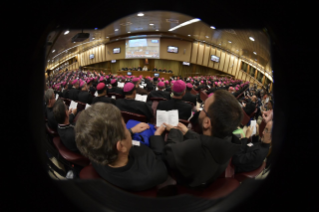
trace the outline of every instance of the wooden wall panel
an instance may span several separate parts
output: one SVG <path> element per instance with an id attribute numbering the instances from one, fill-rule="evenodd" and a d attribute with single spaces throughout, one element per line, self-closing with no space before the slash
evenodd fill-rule
<path id="1" fill-rule="evenodd" d="M 214 67 L 212 68 L 219 70 L 220 63 L 221 59 L 218 63 L 216 62 L 214 62 Z M 217 49 L 216 48 L 215 55 L 218 57 L 222 57 L 220 56 L 221 54 L 221 50 Z"/>
<path id="2" fill-rule="evenodd" d="M 223 71 L 225 59 L 225 52 L 221 51 L 220 56 L 220 61 L 219 70 Z"/>
<path id="3" fill-rule="evenodd" d="M 214 49 L 216 48 L 212 47 L 210 48 L 210 52 L 208 60 L 209 62 L 208 63 L 208 67 L 213 68 L 214 64 L 213 60 L 212 62 L 211 59 L 211 55 L 215 55 L 216 50 Z"/>
<path id="4" fill-rule="evenodd" d="M 227 73 L 229 73 L 229 71 L 231 64 L 229 64 L 229 61 L 231 57 L 230 56 L 228 53 L 225 53 L 225 58 L 223 71 Z"/>
<path id="5" fill-rule="evenodd" d="M 112 60 L 116 60 L 125 59 L 125 41 L 123 40 L 120 41 L 108 44 L 106 44 L 107 61 Z M 117 54 L 113 54 L 113 49 L 115 48 L 121 48 L 121 53 Z"/>
<path id="6" fill-rule="evenodd" d="M 181 70 L 182 62 L 178 61 L 170 60 L 156 59 L 158 60 L 154 60 L 154 67 L 158 68 L 156 69 L 163 68 L 161 69 L 166 68 L 166 70 L 172 70 L 172 71 L 174 75 L 178 75 L 179 74 Z"/>
<path id="7" fill-rule="evenodd" d="M 191 63 L 196 64 L 198 49 L 198 44 L 200 43 L 196 42 L 193 42 L 191 57 Z"/>
<path id="8" fill-rule="evenodd" d="M 138 59 L 124 59 L 126 60 L 122 60 L 116 61 L 119 63 L 120 69 L 127 67 L 128 69 L 129 67 L 134 68 L 134 67 L 137 68 L 140 64 L 140 60 Z"/>
<path id="9" fill-rule="evenodd" d="M 238 65 L 238 58 L 236 57 L 234 57 L 233 62 L 233 66 L 231 74 L 235 76 L 237 67 Z"/>
<path id="10" fill-rule="evenodd" d="M 183 41 L 175 39 L 161 38 L 160 41 L 160 59 L 166 59 L 170 60 L 181 61 L 190 62 L 191 53 L 192 43 L 188 41 Z M 177 54 L 173 53 L 168 53 L 167 50 L 168 46 L 175 46 L 179 48 L 179 50 Z M 184 52 L 185 49 L 185 54 Z"/>
<path id="11" fill-rule="evenodd" d="M 204 52 L 203 61 L 202 65 L 207 66 L 208 66 L 209 59 L 210 57 L 209 58 L 211 46 L 209 45 L 205 45 Z"/>
<path id="12" fill-rule="evenodd" d="M 199 46 L 198 52 L 198 56 L 197 59 L 196 64 L 201 65 L 202 65 L 203 61 L 204 50 L 205 48 L 204 44 L 200 43 Z"/>

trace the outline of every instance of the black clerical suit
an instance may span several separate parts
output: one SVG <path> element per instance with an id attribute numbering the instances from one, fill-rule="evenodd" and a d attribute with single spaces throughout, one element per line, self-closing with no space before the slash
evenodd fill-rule
<path id="1" fill-rule="evenodd" d="M 79 151 L 76 145 L 75 138 L 74 126 L 70 124 L 66 125 L 61 125 L 59 124 L 57 128 L 57 131 L 62 142 L 66 148 L 73 152 L 75 152 L 79 153 Z M 69 118 L 69 122 L 72 123 L 75 117 L 73 114 L 70 114 Z"/>
<path id="2" fill-rule="evenodd" d="M 216 87 L 213 87 L 208 90 L 207 91 L 208 96 L 210 93 L 215 93 L 213 92 L 217 91 Z"/>
<path id="3" fill-rule="evenodd" d="M 112 103 L 110 104 L 116 105 L 116 100 L 105 96 L 100 96 L 102 97 L 94 97 L 92 101 L 92 105 L 93 104 L 97 102 Z"/>
<path id="4" fill-rule="evenodd" d="M 83 102 L 81 103 L 86 103 L 91 104 L 93 99 L 93 96 L 87 91 L 80 91 L 78 95 L 78 101 Z"/>
<path id="5" fill-rule="evenodd" d="M 153 147 L 151 144 L 150 148 L 142 144 L 139 146 L 132 146 L 129 153 L 128 159 L 128 163 L 123 167 L 113 168 L 107 165 L 103 166 L 92 161 L 92 165 L 102 178 L 108 182 L 118 187 L 131 191 L 141 191 L 150 189 L 162 183 L 166 180 L 168 175 L 166 166 L 162 160 L 155 154 L 158 152 L 152 151 Z"/>
<path id="6" fill-rule="evenodd" d="M 165 90 L 167 92 L 171 93 L 171 86 L 167 86 Z"/>
<path id="7" fill-rule="evenodd" d="M 256 103 L 251 100 L 249 100 L 244 108 L 243 108 L 245 112 L 248 116 L 254 112 L 256 108 Z"/>
<path id="8" fill-rule="evenodd" d="M 154 90 L 150 92 L 148 96 L 148 100 L 150 98 L 156 97 L 159 98 L 157 97 L 168 99 L 166 100 L 170 100 L 171 98 L 169 92 L 159 90 L 155 91 L 157 90 Z"/>
<path id="9" fill-rule="evenodd" d="M 236 173 L 253 171 L 259 168 L 262 164 L 264 160 L 267 156 L 269 152 L 270 144 L 268 144 L 264 143 L 259 140 L 259 136 L 253 136 L 252 138 L 253 142 L 253 146 L 249 147 L 248 145 L 247 147 L 247 139 L 242 139 L 242 149 L 234 155 L 232 159 L 232 163 L 235 167 L 235 171 Z"/>
<path id="10" fill-rule="evenodd" d="M 190 118 L 192 110 L 192 106 L 191 105 L 186 103 L 182 100 L 180 99 L 176 99 L 172 98 L 171 100 L 167 101 L 160 101 L 157 107 L 157 110 L 172 110 L 176 109 L 178 110 L 179 118 L 180 119 L 188 120 Z"/>
<path id="11" fill-rule="evenodd" d="M 162 136 L 152 136 L 149 143 L 157 145 L 156 151 L 161 152 L 163 160 L 174 173 L 178 184 L 186 185 L 190 187 L 206 187 L 217 179 L 226 169 L 232 156 L 240 150 L 241 146 L 240 140 L 234 135 L 224 139 L 198 134 L 190 130 L 184 135 L 177 129 L 171 129 L 168 135 L 167 143 L 165 143 Z"/>
<path id="12" fill-rule="evenodd" d="M 124 93 L 122 88 L 117 87 L 113 87 L 107 91 L 109 92 L 107 93 L 116 93 L 121 95 L 124 96 Z"/>
<path id="13" fill-rule="evenodd" d="M 69 90 L 67 89 L 65 89 L 62 94 L 62 97 L 65 98 L 69 98 L 68 95 Z"/>
<path id="14" fill-rule="evenodd" d="M 197 99 L 196 95 L 191 94 L 190 91 L 187 91 L 183 97 L 182 96 L 182 100 L 192 102 L 194 105 L 195 107 L 197 102 L 196 99 Z"/>
<path id="15" fill-rule="evenodd" d="M 53 111 L 53 107 L 50 108 L 46 107 L 46 113 L 47 123 L 49 127 L 50 128 L 56 131 L 57 130 L 57 126 L 58 124 L 54 117 Z"/>
<path id="16" fill-rule="evenodd" d="M 148 123 L 153 117 L 153 111 L 151 107 L 146 103 L 141 101 L 137 101 L 133 99 L 117 99 L 116 101 L 116 105 L 121 111 L 125 111 L 138 114 L 145 115 Z"/>
<path id="17" fill-rule="evenodd" d="M 80 92 L 81 91 L 75 88 L 71 88 L 69 91 L 69 95 L 68 93 L 69 99 L 76 101 L 78 101 L 78 95 Z"/>
<path id="18" fill-rule="evenodd" d="M 142 95 L 146 95 L 149 93 L 144 89 L 143 89 L 138 86 L 137 88 L 136 86 L 136 93 Z"/>

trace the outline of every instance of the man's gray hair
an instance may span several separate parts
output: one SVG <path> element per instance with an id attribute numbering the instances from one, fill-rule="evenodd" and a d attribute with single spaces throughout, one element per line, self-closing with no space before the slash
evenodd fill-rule
<path id="1" fill-rule="evenodd" d="M 49 103 L 50 98 L 51 100 L 53 93 L 54 95 L 54 92 L 52 88 L 51 88 L 47 90 L 46 91 L 44 96 L 45 100 L 47 106 Z"/>

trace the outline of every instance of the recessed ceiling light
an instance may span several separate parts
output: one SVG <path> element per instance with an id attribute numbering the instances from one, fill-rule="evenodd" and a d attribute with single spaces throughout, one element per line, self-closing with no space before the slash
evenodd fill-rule
<path id="1" fill-rule="evenodd" d="M 151 23 L 151 24 L 148 25 L 155 25 Z"/>
<path id="2" fill-rule="evenodd" d="M 256 52 L 252 52 L 256 55 L 258 54 Z"/>
<path id="3" fill-rule="evenodd" d="M 157 28 L 156 31 L 159 31 Z"/>
<path id="4" fill-rule="evenodd" d="M 117 38 L 116 40 L 118 40 Z"/>
<path id="5" fill-rule="evenodd" d="M 144 14 L 142 13 L 138 13 L 137 16 L 144 16 Z"/>
<path id="6" fill-rule="evenodd" d="M 240 51 L 238 49 L 235 51 Z"/>
<path id="7" fill-rule="evenodd" d="M 249 38 L 251 41 L 255 41 L 253 37 L 249 37 Z"/>
<path id="8" fill-rule="evenodd" d="M 54 53 L 56 51 L 54 50 L 51 52 Z"/>
<path id="9" fill-rule="evenodd" d="M 98 28 L 95 28 L 96 31 Z"/>
<path id="10" fill-rule="evenodd" d="M 65 31 L 64 35 L 69 34 L 69 31 L 67 31 L 69 30 Z"/>
<path id="11" fill-rule="evenodd" d="M 215 29 L 217 29 L 213 26 L 212 26 L 209 28 Z"/>
<path id="12" fill-rule="evenodd" d="M 127 32 L 130 33 L 132 32 Z"/>
<path id="13" fill-rule="evenodd" d="M 233 42 L 229 41 L 227 42 L 231 43 Z"/>
<path id="14" fill-rule="evenodd" d="M 115 29 L 115 31 L 118 31 L 118 29 Z"/>
<path id="15" fill-rule="evenodd" d="M 209 36 L 206 36 L 206 38 L 209 38 Z"/>
<path id="16" fill-rule="evenodd" d="M 257 59 L 254 60 L 257 61 Z"/>
<path id="17" fill-rule="evenodd" d="M 49 59 L 48 62 L 50 61 Z"/>
<path id="18" fill-rule="evenodd" d="M 110 37 L 105 37 L 108 38 Z"/>
<path id="19" fill-rule="evenodd" d="M 77 42 L 72 42 L 75 43 Z"/>
<path id="20" fill-rule="evenodd" d="M 190 36 L 192 35 L 187 35 Z"/>
<path id="21" fill-rule="evenodd" d="M 91 38 L 94 39 L 96 38 Z"/>
<path id="22" fill-rule="evenodd" d="M 219 45 L 221 45 L 220 43 Z"/>

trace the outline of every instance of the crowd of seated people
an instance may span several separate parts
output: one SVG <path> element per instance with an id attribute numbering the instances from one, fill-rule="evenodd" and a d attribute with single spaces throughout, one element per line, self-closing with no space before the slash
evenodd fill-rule
<path id="1" fill-rule="evenodd" d="M 257 91 L 256 87 L 249 88 L 248 82 L 211 76 L 181 78 L 168 79 L 147 77 L 117 76 L 110 74 L 92 72 L 82 73 L 78 71 L 70 71 L 56 74 L 46 88 L 44 96 L 45 115 L 49 127 L 57 131 L 62 142 L 69 151 L 77 152 L 88 158 L 97 172 L 103 179 L 120 188 L 132 191 L 143 191 L 162 183 L 167 179 L 168 173 L 173 173 L 177 184 L 192 188 L 205 188 L 212 184 L 225 170 L 231 159 L 237 173 L 252 171 L 261 166 L 265 158 L 269 156 L 271 144 L 271 136 L 273 113 L 273 101 L 264 90 Z M 132 138 L 136 133 L 140 133 L 150 128 L 150 123 L 156 113 L 149 103 L 136 100 L 136 94 L 147 95 L 148 99 L 161 97 L 167 101 L 159 101 L 156 110 L 178 110 L 178 119 L 189 120 L 194 116 L 201 129 L 197 132 L 180 122 L 176 127 L 166 123 L 157 127 L 155 133 L 149 139 L 149 145 L 132 145 Z M 247 146 L 252 130 L 249 126 L 246 132 L 246 136 L 239 138 L 232 133 L 239 128 L 244 115 L 243 111 L 249 115 L 258 107 L 258 101 L 262 102 L 260 107 L 262 119 L 267 123 L 262 138 L 252 136 L 252 145 Z M 62 98 L 89 104 L 92 106 L 82 111 L 75 124 L 74 118 L 77 114 L 77 110 L 70 110 L 61 99 L 56 100 L 55 94 Z M 142 122 L 127 130 L 121 111 L 144 115 L 147 123 Z M 194 114 L 194 108 L 200 100 L 199 96 L 191 92 L 205 92 L 208 97 L 204 102 L 203 108 Z M 124 98 L 109 98 L 108 93 L 116 93 Z M 165 131 L 167 135 L 166 141 L 163 135 Z M 125 84 L 118 87 L 118 82 Z M 246 103 L 242 104 L 243 99 Z"/>
<path id="2" fill-rule="evenodd" d="M 148 70 L 145 65 L 143 68 L 139 66 L 140 67 L 124 67 L 120 70 L 123 71 L 148 71 Z M 152 71 L 155 72 L 168 73 L 172 73 L 174 72 L 170 69 L 162 68 L 164 69 L 160 68 L 158 70 L 155 66 Z"/>

